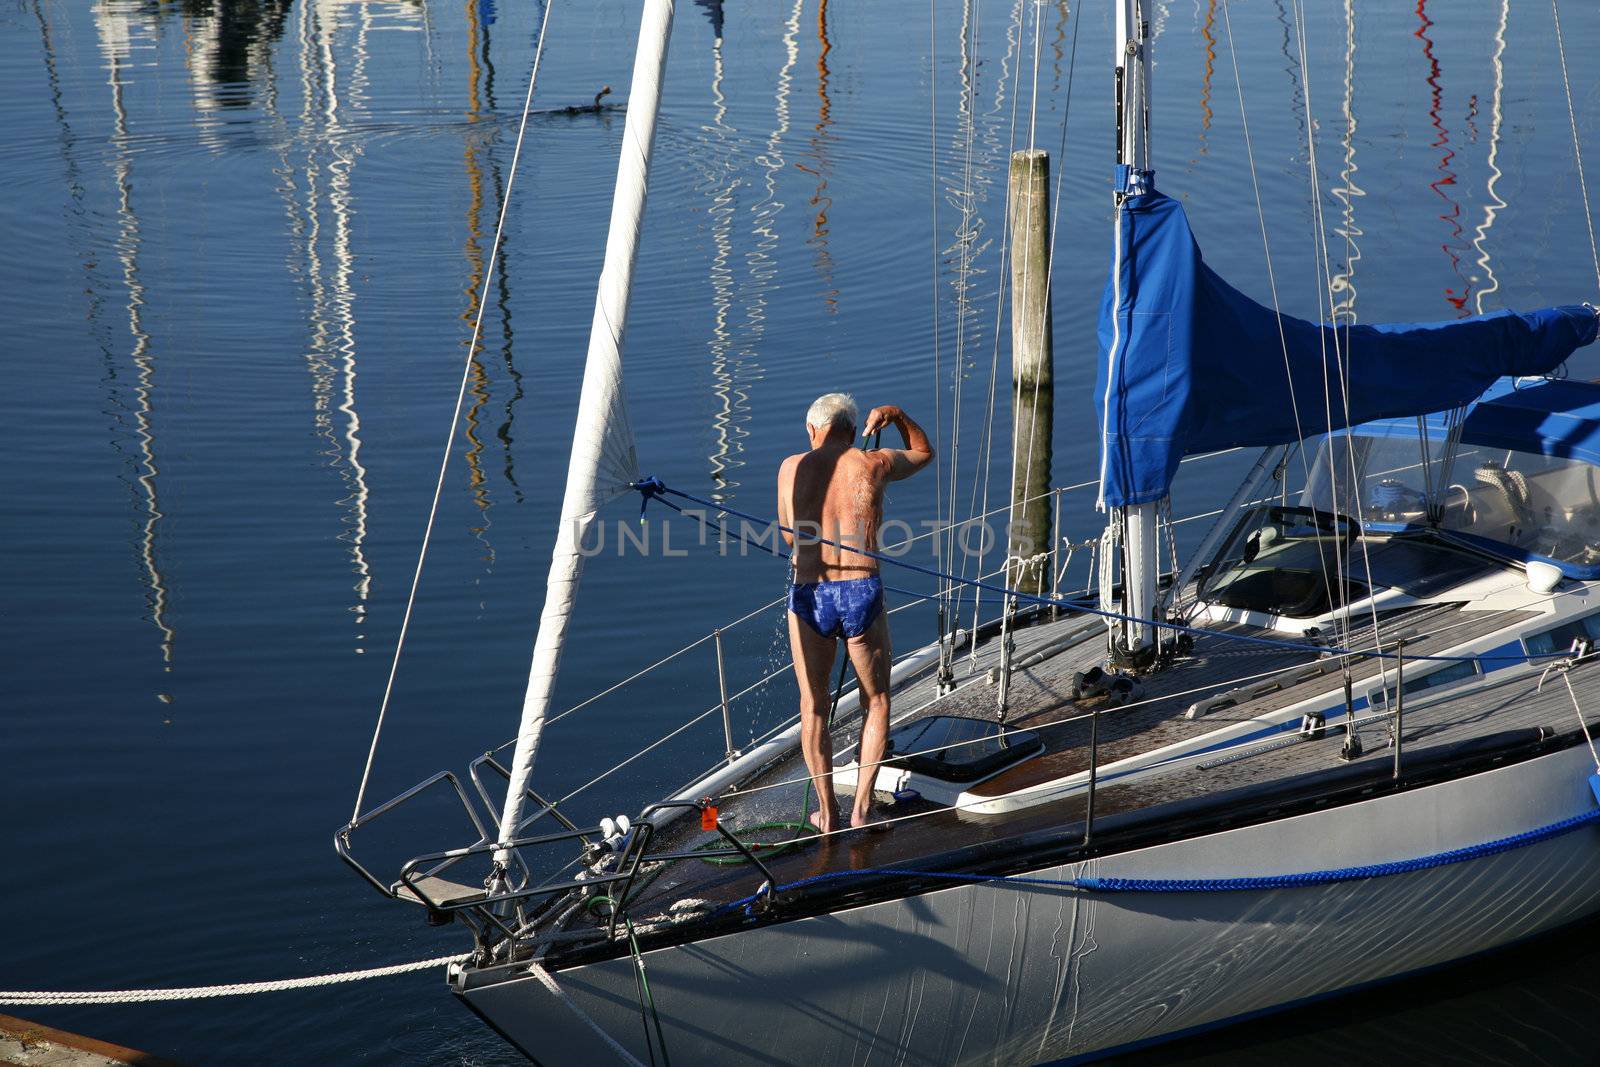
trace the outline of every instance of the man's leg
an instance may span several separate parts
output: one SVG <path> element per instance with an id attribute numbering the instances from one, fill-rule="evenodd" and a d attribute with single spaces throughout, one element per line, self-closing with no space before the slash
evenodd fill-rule
<path id="1" fill-rule="evenodd" d="M 800 699 L 802 751 L 816 792 L 818 807 L 812 818 L 813 824 L 824 833 L 838 829 L 838 814 L 833 779 L 833 752 L 827 721 L 830 703 L 828 678 L 834 661 L 836 639 L 822 636 L 792 611 L 788 613 L 790 642 Z"/>
<path id="2" fill-rule="evenodd" d="M 885 750 L 890 717 L 889 676 L 892 656 L 887 611 L 881 607 L 872 625 L 860 635 L 847 641 L 847 650 L 859 681 L 863 704 L 863 722 L 859 749 L 857 785 L 851 819 L 852 827 L 866 826 L 871 818 L 873 789 Z"/>

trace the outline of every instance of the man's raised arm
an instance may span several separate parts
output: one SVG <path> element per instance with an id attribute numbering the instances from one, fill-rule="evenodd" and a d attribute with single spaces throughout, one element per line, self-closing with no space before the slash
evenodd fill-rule
<path id="1" fill-rule="evenodd" d="M 864 435 L 869 436 L 892 424 L 899 429 L 905 445 L 904 449 L 885 449 L 879 450 L 891 461 L 889 480 L 900 480 L 910 477 L 934 459 L 934 450 L 924 430 L 898 407 L 893 405 L 885 405 L 873 409 L 867 416 L 863 429 Z"/>

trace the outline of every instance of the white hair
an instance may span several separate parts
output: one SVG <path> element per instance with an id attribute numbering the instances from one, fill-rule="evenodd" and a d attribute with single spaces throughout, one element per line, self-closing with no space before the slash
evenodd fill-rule
<path id="1" fill-rule="evenodd" d="M 825 430 L 834 425 L 842 423 L 853 429 L 858 425 L 858 411 L 856 403 L 848 393 L 828 393 L 815 400 L 807 411 L 806 420 L 807 425 L 816 429 Z"/>

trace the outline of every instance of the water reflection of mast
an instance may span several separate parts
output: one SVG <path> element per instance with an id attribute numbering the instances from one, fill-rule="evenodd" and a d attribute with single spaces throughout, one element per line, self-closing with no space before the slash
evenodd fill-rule
<path id="1" fill-rule="evenodd" d="M 521 502 L 525 498 L 515 476 L 512 427 L 517 404 L 524 396 L 523 378 L 513 359 L 513 326 L 510 296 L 508 234 L 502 234 L 495 259 L 495 274 L 496 302 L 501 328 L 501 360 L 512 387 L 502 409 L 502 421 L 495 432 L 502 448 L 504 476 L 516 501 Z M 498 110 L 494 93 L 495 70 L 491 57 L 486 29 L 483 53 L 486 98 L 491 112 Z M 505 183 L 499 162 L 491 155 L 490 167 L 497 217 L 505 196 Z M 534 17 L 542 27 L 546 0 L 539 0 Z M 486 4 L 492 23 L 493 0 L 487 0 Z"/>
<path id="2" fill-rule="evenodd" d="M 335 369 L 328 358 L 330 327 L 329 301 L 321 258 L 321 138 L 307 137 L 308 152 L 302 169 L 307 188 L 303 218 L 297 206 L 291 208 L 291 230 L 303 246 L 306 263 L 305 277 L 310 288 L 312 333 L 305 357 L 312 381 L 313 417 L 316 432 L 326 443 L 324 454 L 332 458 L 344 454 L 334 429 L 331 411 Z M 310 2 L 301 5 L 298 27 L 302 90 L 302 128 L 309 132 L 317 129 L 323 109 L 315 82 L 317 68 L 318 15 Z M 293 175 L 297 169 L 284 157 L 284 175 Z M 282 143 L 287 154 L 288 137 Z"/>
<path id="3" fill-rule="evenodd" d="M 502 449 L 504 476 L 518 502 L 524 498 L 515 477 L 511 430 L 517 404 L 524 395 L 522 376 L 514 364 L 512 314 L 509 297 L 508 234 L 502 233 L 494 264 L 495 301 L 501 328 L 501 358 L 512 387 L 504 405 L 502 421 L 494 433 Z M 493 0 L 467 0 L 469 35 L 469 126 L 479 123 L 485 113 L 492 115 L 497 111 L 494 67 L 489 29 L 496 19 Z M 472 355 L 468 394 L 474 399 L 464 416 L 469 442 L 467 457 L 474 502 L 483 517 L 483 526 L 474 533 L 483 541 L 491 562 L 495 553 L 486 538 L 492 502 L 481 461 L 483 444 L 478 435 L 484 406 L 490 398 L 489 378 L 482 360 L 483 341 Z M 463 150 L 469 182 L 468 236 L 466 250 L 470 271 L 467 287 L 468 310 L 462 315 L 463 321 L 476 321 L 483 274 L 482 244 L 483 170 L 479 163 L 480 142 L 469 135 Z M 504 195 L 504 177 L 491 151 L 488 155 L 488 174 L 497 218 Z M 539 21 L 543 3 L 534 20 Z"/>
<path id="4" fill-rule="evenodd" d="M 464 140 L 464 158 L 469 190 L 465 251 L 470 273 L 465 286 L 467 306 L 461 317 L 468 323 L 474 322 L 478 313 L 484 268 L 481 225 L 483 198 L 482 172 L 478 159 L 478 143 L 475 128 L 482 116 L 481 84 L 484 72 L 479 53 L 480 46 L 487 61 L 487 34 L 479 19 L 479 0 L 464 0 L 468 31 L 467 52 L 469 80 L 467 120 L 469 128 Z M 463 413 L 464 431 L 468 446 L 463 456 L 469 468 L 469 484 L 474 505 L 480 513 L 481 522 L 472 532 L 483 544 L 488 562 L 494 561 L 494 549 L 488 538 L 491 503 L 481 463 L 483 444 L 478 432 L 480 411 L 489 398 L 488 377 L 481 359 L 482 342 L 469 355 L 469 394 L 471 402 Z"/>
<path id="5" fill-rule="evenodd" d="M 1425 13 L 1427 0 L 1418 0 L 1416 11 L 1420 24 L 1414 35 L 1423 43 L 1423 54 L 1430 66 L 1426 81 L 1430 90 L 1429 119 L 1439 137 L 1429 146 L 1442 149 L 1438 170 L 1440 175 L 1429 186 L 1446 204 L 1448 211 L 1438 216 L 1450 228 L 1450 238 L 1440 245 L 1450 261 L 1451 267 L 1461 283 L 1461 289 L 1448 288 L 1444 291 L 1446 300 L 1465 316 L 1465 306 L 1471 296 L 1471 284 L 1463 273 L 1457 245 L 1464 232 L 1460 222 L 1461 206 L 1444 188 L 1455 185 L 1456 174 L 1449 169 L 1455 153 L 1451 145 L 1449 132 L 1442 122 L 1441 108 L 1442 102 L 1441 67 L 1433 51 L 1433 42 L 1426 32 L 1435 24 Z"/>
<path id="6" fill-rule="evenodd" d="M 51 28 L 41 0 L 33 0 L 33 10 L 40 30 L 42 55 L 54 113 L 60 130 L 59 147 L 62 159 L 72 219 L 68 220 L 67 230 L 82 233 L 85 221 L 84 184 L 76 155 L 76 139 L 63 98 L 61 81 L 57 67 Z M 77 251 L 88 276 L 89 319 L 97 324 L 101 299 L 90 272 L 97 258 L 88 247 L 80 247 Z M 117 369 L 108 342 L 101 345 L 107 364 L 106 382 L 114 382 Z M 113 436 L 114 445 L 120 453 L 122 449 Z M 114 401 L 115 406 L 120 407 L 120 402 Z"/>
<path id="7" fill-rule="evenodd" d="M 1291 47 L 1291 26 L 1282 0 L 1274 0 L 1278 20 L 1283 30 L 1280 51 L 1285 59 L 1285 71 L 1289 77 L 1291 85 L 1291 108 L 1300 136 L 1302 146 L 1309 152 L 1303 95 L 1300 77 L 1300 65 L 1298 57 Z"/>
<path id="8" fill-rule="evenodd" d="M 974 17 L 973 0 L 964 0 L 959 37 L 961 55 L 958 70 L 960 89 L 952 148 L 962 163 L 960 185 L 949 184 L 944 187 L 945 199 L 960 212 L 953 244 L 944 253 L 956 260 L 956 271 L 952 283 L 956 320 L 956 354 L 952 385 L 952 428 L 948 439 L 955 441 L 959 433 L 961 392 L 968 362 L 965 351 L 969 336 L 975 341 L 977 336 L 974 276 L 982 272 L 974 263 L 982 248 L 979 241 L 985 223 L 977 209 L 981 191 L 974 181 L 982 181 L 981 175 L 975 175 L 974 148 L 978 133 L 977 118 L 979 27 Z M 954 466 L 952 466 L 951 501 L 955 499 Z"/>
<path id="9" fill-rule="evenodd" d="M 818 181 L 809 205 L 816 209 L 813 226 L 813 235 L 806 243 L 814 249 L 814 266 L 824 285 L 824 304 L 828 314 L 837 314 L 839 290 L 833 284 L 833 262 L 828 242 L 828 213 L 833 203 L 827 192 L 831 162 L 827 154 L 828 145 L 834 140 L 832 133 L 831 103 L 828 94 L 829 71 L 827 58 L 832 46 L 828 36 L 827 19 L 827 0 L 819 0 L 817 23 L 819 46 L 817 61 L 818 81 L 818 120 L 814 127 L 814 135 L 810 140 L 812 166 L 797 161 L 797 168 L 815 177 Z"/>
<path id="10" fill-rule="evenodd" d="M 1213 111 L 1210 104 L 1216 53 L 1216 39 L 1214 31 L 1216 11 L 1216 0 L 1208 0 L 1207 11 L 1200 31 L 1205 42 L 1203 76 L 1200 97 L 1201 122 L 1200 126 L 1198 156 L 1205 156 L 1208 151 L 1207 135 L 1213 118 Z"/>
<path id="11" fill-rule="evenodd" d="M 972 277 L 978 272 L 973 266 L 983 222 L 976 209 L 979 191 L 974 182 L 974 150 L 978 135 L 976 114 L 979 72 L 977 63 L 979 24 L 974 17 L 974 0 L 964 0 L 959 35 L 960 52 L 958 108 L 952 146 L 955 156 L 962 160 L 960 183 L 942 183 L 942 191 L 947 201 L 960 212 L 953 244 L 942 251 L 945 258 L 955 258 L 956 269 L 951 282 L 955 314 L 955 351 L 952 369 L 949 431 L 939 428 L 940 439 L 952 442 L 952 455 L 959 455 L 963 389 L 969 361 L 965 352 L 969 334 L 976 336 Z M 952 525 L 957 512 L 958 464 L 950 463 L 947 491 Z M 953 559 L 954 525 L 947 532 L 942 553 L 946 559 Z"/>
<path id="12" fill-rule="evenodd" d="M 1353 180 L 1358 168 L 1355 160 L 1354 137 L 1357 125 L 1353 110 L 1355 37 L 1353 0 L 1345 0 L 1346 40 L 1344 94 L 1342 109 L 1345 125 L 1342 141 L 1344 152 L 1339 185 L 1332 187 L 1331 193 L 1341 204 L 1341 221 L 1336 233 L 1344 238 L 1345 252 L 1343 268 L 1330 280 L 1331 322 L 1348 324 L 1355 323 L 1356 290 L 1353 279 L 1360 253 L 1356 238 L 1364 234 L 1355 222 L 1354 199 L 1366 194 Z"/>
<path id="13" fill-rule="evenodd" d="M 345 416 L 346 466 L 344 477 L 351 491 L 348 500 L 351 528 L 347 535 L 358 574 L 356 614 L 358 626 L 364 625 L 371 578 L 363 546 L 367 534 L 368 492 L 365 469 L 361 462 L 360 418 L 355 405 L 356 355 L 353 278 L 354 257 L 350 244 L 352 205 L 351 178 L 357 145 L 343 140 L 344 131 L 340 123 L 335 158 L 330 164 L 330 206 L 335 218 L 334 254 L 337 265 L 334 287 L 340 328 L 341 378 L 340 413 Z M 366 87 L 367 36 L 370 27 L 371 5 L 359 3 L 360 20 L 354 48 L 356 59 L 350 83 L 351 99 L 360 100 Z M 330 104 L 336 104 L 336 98 L 330 93 Z"/>
<path id="14" fill-rule="evenodd" d="M 743 451 L 742 438 L 748 434 L 742 425 L 748 410 L 748 394 L 730 366 L 731 337 L 728 320 L 733 300 L 733 278 L 730 262 L 732 248 L 731 229 L 735 214 L 734 193 L 738 180 L 728 145 L 732 130 L 727 121 L 727 103 L 722 87 L 724 69 L 721 3 L 717 2 L 709 8 L 713 28 L 712 81 L 713 121 L 709 131 L 715 134 L 719 150 L 710 174 L 711 204 L 709 212 L 714 253 L 708 276 L 712 287 L 713 329 L 708 343 L 714 392 L 721 403 L 711 422 L 716 445 L 709 458 L 710 474 L 717 488 L 712 497 L 721 502 L 724 493 L 739 486 L 726 472 L 744 464 L 736 456 Z"/>
<path id="15" fill-rule="evenodd" d="M 361 424 L 354 397 L 357 374 L 351 234 L 352 199 L 351 178 L 357 148 L 343 125 L 333 38 L 337 14 L 343 7 L 329 0 L 315 0 L 302 5 L 302 40 L 308 126 L 319 122 L 322 128 L 318 142 L 330 152 L 326 201 L 333 223 L 331 242 L 333 269 L 331 278 L 324 279 L 320 255 L 321 233 L 317 168 L 312 157 L 307 164 L 309 229 L 306 242 L 314 299 L 313 375 L 319 377 L 317 363 L 325 369 L 316 385 L 320 425 L 345 464 L 340 476 L 350 491 L 340 503 L 347 510 L 346 529 L 340 538 L 348 543 L 356 576 L 354 612 L 361 641 L 371 583 L 371 570 L 365 555 L 369 492 L 361 458 Z M 360 5 L 361 19 L 354 46 L 356 58 L 348 89 L 352 99 L 359 99 L 366 85 L 367 33 L 370 25 L 367 5 Z M 328 406 L 336 401 L 343 423 L 342 444 L 336 438 Z M 320 78 L 320 94 L 312 90 L 313 55 L 315 72 Z M 337 360 L 325 359 L 330 350 L 337 351 Z"/>
<path id="16" fill-rule="evenodd" d="M 132 49 L 131 25 L 126 11 L 115 10 L 108 0 L 96 7 L 96 20 L 108 66 L 113 118 L 113 174 L 117 200 L 118 236 L 116 247 L 127 295 L 128 328 L 133 341 L 131 357 L 136 370 L 134 423 L 140 456 L 137 481 L 144 499 L 139 551 L 147 577 L 147 600 L 151 621 L 160 633 L 164 670 L 171 671 L 176 632 L 167 620 L 168 592 L 157 549 L 159 527 L 163 518 L 156 486 L 160 472 L 155 455 L 153 425 L 155 386 L 151 338 L 144 326 L 145 289 L 140 278 L 139 258 L 142 245 L 141 223 L 134 207 L 132 173 L 133 156 L 124 101 L 123 64 Z"/>
<path id="17" fill-rule="evenodd" d="M 785 166 L 782 148 L 790 126 L 789 99 L 798 52 L 797 40 L 804 0 L 796 0 L 782 37 L 786 58 L 778 76 L 775 104 L 775 124 L 767 140 L 764 154 L 757 159 L 765 169 L 763 198 L 752 207 L 754 245 L 745 258 L 751 279 L 745 317 L 746 341 L 741 348 L 742 360 L 753 361 L 759 357 L 767 316 L 768 293 L 773 289 L 777 266 L 775 254 L 780 238 L 774 224 L 784 205 L 776 196 L 779 175 Z"/>
<path id="18" fill-rule="evenodd" d="M 1486 297 L 1498 290 L 1499 286 L 1485 242 L 1499 210 L 1507 205 L 1499 196 L 1496 187 L 1501 175 L 1497 160 L 1502 124 L 1502 97 L 1504 81 L 1503 56 L 1509 12 L 1509 0 L 1502 0 L 1499 19 L 1494 38 L 1495 48 L 1492 59 L 1493 75 L 1493 91 L 1490 110 L 1490 142 L 1487 160 L 1490 175 L 1485 189 L 1491 202 L 1485 205 L 1483 221 L 1475 228 L 1475 236 L 1472 243 L 1477 255 L 1476 261 L 1487 284 L 1476 291 L 1474 312 L 1484 314 Z"/>
<path id="19" fill-rule="evenodd" d="M 1062 64 L 1065 55 L 1066 25 L 1069 15 L 1068 0 L 1058 0 L 1056 30 L 1055 36 L 1052 40 L 1053 68 L 1052 95 L 1059 93 L 1061 86 Z"/>

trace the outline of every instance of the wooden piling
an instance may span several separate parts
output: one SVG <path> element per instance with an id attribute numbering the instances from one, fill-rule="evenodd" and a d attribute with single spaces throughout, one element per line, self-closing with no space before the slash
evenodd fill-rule
<path id="1" fill-rule="evenodd" d="M 1050 285 L 1050 210 L 1048 153 L 1039 149 L 1014 152 L 1010 160 L 1007 209 L 1010 222 L 1010 280 L 1012 292 L 1013 473 L 1012 488 L 1012 523 L 1008 538 L 1008 557 L 1033 561 L 1008 564 L 1007 578 L 1012 588 L 1041 595 L 1049 590 L 1048 553 L 1053 537 L 1050 494 L 1053 420 L 1053 357 Z"/>

